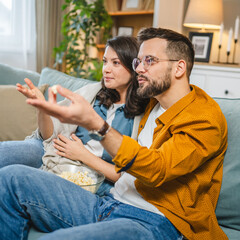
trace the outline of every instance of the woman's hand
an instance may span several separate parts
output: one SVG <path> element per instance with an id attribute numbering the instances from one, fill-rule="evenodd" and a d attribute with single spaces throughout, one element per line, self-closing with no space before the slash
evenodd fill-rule
<path id="1" fill-rule="evenodd" d="M 23 80 L 25 81 L 29 88 L 25 87 L 22 85 L 18 83 L 16 84 L 17 88 L 18 91 L 28 98 L 32 99 L 36 99 L 45 100 L 45 98 L 41 91 L 35 86 L 34 85 L 31 81 L 30 79 L 26 78 Z"/>
<path id="2" fill-rule="evenodd" d="M 115 182 L 119 179 L 120 175 L 120 173 L 116 173 L 114 165 L 107 162 L 96 156 L 92 153 L 86 149 L 81 140 L 74 134 L 71 135 L 73 140 L 71 140 L 66 137 L 62 135 L 58 135 L 58 139 L 54 139 L 54 146 L 57 150 L 57 154 L 63 157 L 73 160 L 80 161 L 92 168 L 103 173 L 107 179 L 113 182 Z"/>
<path id="3" fill-rule="evenodd" d="M 74 134 L 71 135 L 73 140 L 71 140 L 64 136 L 60 134 L 58 135 L 58 139 L 54 139 L 53 141 L 54 143 L 54 147 L 58 150 L 57 153 L 59 155 L 63 157 L 68 158 L 72 160 L 81 161 L 82 161 L 83 163 L 84 159 L 87 159 L 86 155 L 89 153 L 90 155 L 90 153 L 84 146 L 81 140 Z"/>

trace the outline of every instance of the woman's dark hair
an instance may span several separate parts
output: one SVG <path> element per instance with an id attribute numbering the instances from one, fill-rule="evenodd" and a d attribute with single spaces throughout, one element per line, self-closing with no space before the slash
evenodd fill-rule
<path id="1" fill-rule="evenodd" d="M 127 118 L 131 118 L 144 112 L 145 108 L 149 101 L 149 99 L 144 99 L 140 98 L 137 94 L 138 83 L 135 72 L 132 68 L 132 63 L 133 59 L 137 57 L 139 48 L 139 45 L 135 37 L 121 36 L 117 36 L 107 41 L 106 47 L 111 47 L 116 53 L 122 65 L 128 70 L 131 75 L 130 82 L 129 86 L 127 90 L 125 105 L 124 109 L 124 113 Z M 110 89 L 105 87 L 103 78 L 101 82 L 102 84 L 102 88 L 97 95 L 97 99 L 99 99 L 101 104 L 105 105 L 108 108 L 114 103 L 120 100 L 120 96 L 118 92 L 114 89 Z"/>
<path id="2" fill-rule="evenodd" d="M 155 38 L 165 39 L 167 41 L 167 45 L 166 54 L 170 57 L 168 58 L 179 59 L 177 60 L 183 59 L 187 64 L 187 75 L 189 79 L 191 72 L 191 71 L 193 67 L 194 59 L 194 49 L 192 44 L 190 40 L 185 36 L 169 29 L 159 28 L 143 28 L 138 34 L 138 40 L 140 44 L 145 41 L 150 39 Z"/>

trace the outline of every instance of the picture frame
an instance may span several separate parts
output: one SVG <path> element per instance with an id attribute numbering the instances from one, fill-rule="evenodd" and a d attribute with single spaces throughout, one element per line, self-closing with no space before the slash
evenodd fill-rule
<path id="1" fill-rule="evenodd" d="M 118 30 L 118 34 L 116 35 L 121 36 L 133 36 L 133 27 L 119 27 Z"/>
<path id="2" fill-rule="evenodd" d="M 122 6 L 121 10 L 124 11 L 142 10 L 143 4 L 143 0 L 123 0 L 122 5 Z"/>
<path id="3" fill-rule="evenodd" d="M 190 32 L 189 34 L 189 38 L 191 41 L 194 47 L 195 53 L 195 61 L 198 62 L 209 62 L 210 55 L 212 42 L 213 34 L 213 33 L 194 32 Z"/>

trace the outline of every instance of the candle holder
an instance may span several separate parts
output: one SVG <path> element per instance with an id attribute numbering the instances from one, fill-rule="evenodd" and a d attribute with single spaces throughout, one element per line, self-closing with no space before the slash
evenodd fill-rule
<path id="1" fill-rule="evenodd" d="M 230 64 L 229 59 L 230 51 L 227 51 L 227 59 L 226 64 Z"/>
<path id="2" fill-rule="evenodd" d="M 235 58 L 236 48 L 238 40 L 239 39 L 235 39 L 234 42 L 233 54 L 232 63 L 230 64 L 239 64 L 235 62 Z"/>
<path id="3" fill-rule="evenodd" d="M 218 54 L 217 61 L 213 63 L 221 63 L 220 60 L 220 53 L 222 45 L 220 43 L 218 46 Z"/>

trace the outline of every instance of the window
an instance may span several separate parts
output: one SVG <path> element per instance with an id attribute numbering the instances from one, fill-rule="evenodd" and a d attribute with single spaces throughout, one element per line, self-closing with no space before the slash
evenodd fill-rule
<path id="1" fill-rule="evenodd" d="M 30 19 L 32 19 L 32 14 L 30 10 L 33 6 L 34 1 L 18 0 L 0 0 L 0 51 L 21 51 L 22 47 L 27 47 L 29 51 L 31 47 L 31 39 L 32 34 L 31 33 L 34 29 L 35 26 L 32 24 L 36 23 Z"/>
<path id="2" fill-rule="evenodd" d="M 28 68 L 29 62 L 32 62 L 35 55 L 36 42 L 35 23 L 35 0 L 0 0 L 0 62 L 17 66 L 25 68 Z M 31 60 L 28 59 L 30 55 Z"/>
<path id="3" fill-rule="evenodd" d="M 0 0 L 0 33 L 1 37 L 6 36 L 7 36 L 11 35 L 12 31 L 12 0 Z"/>

